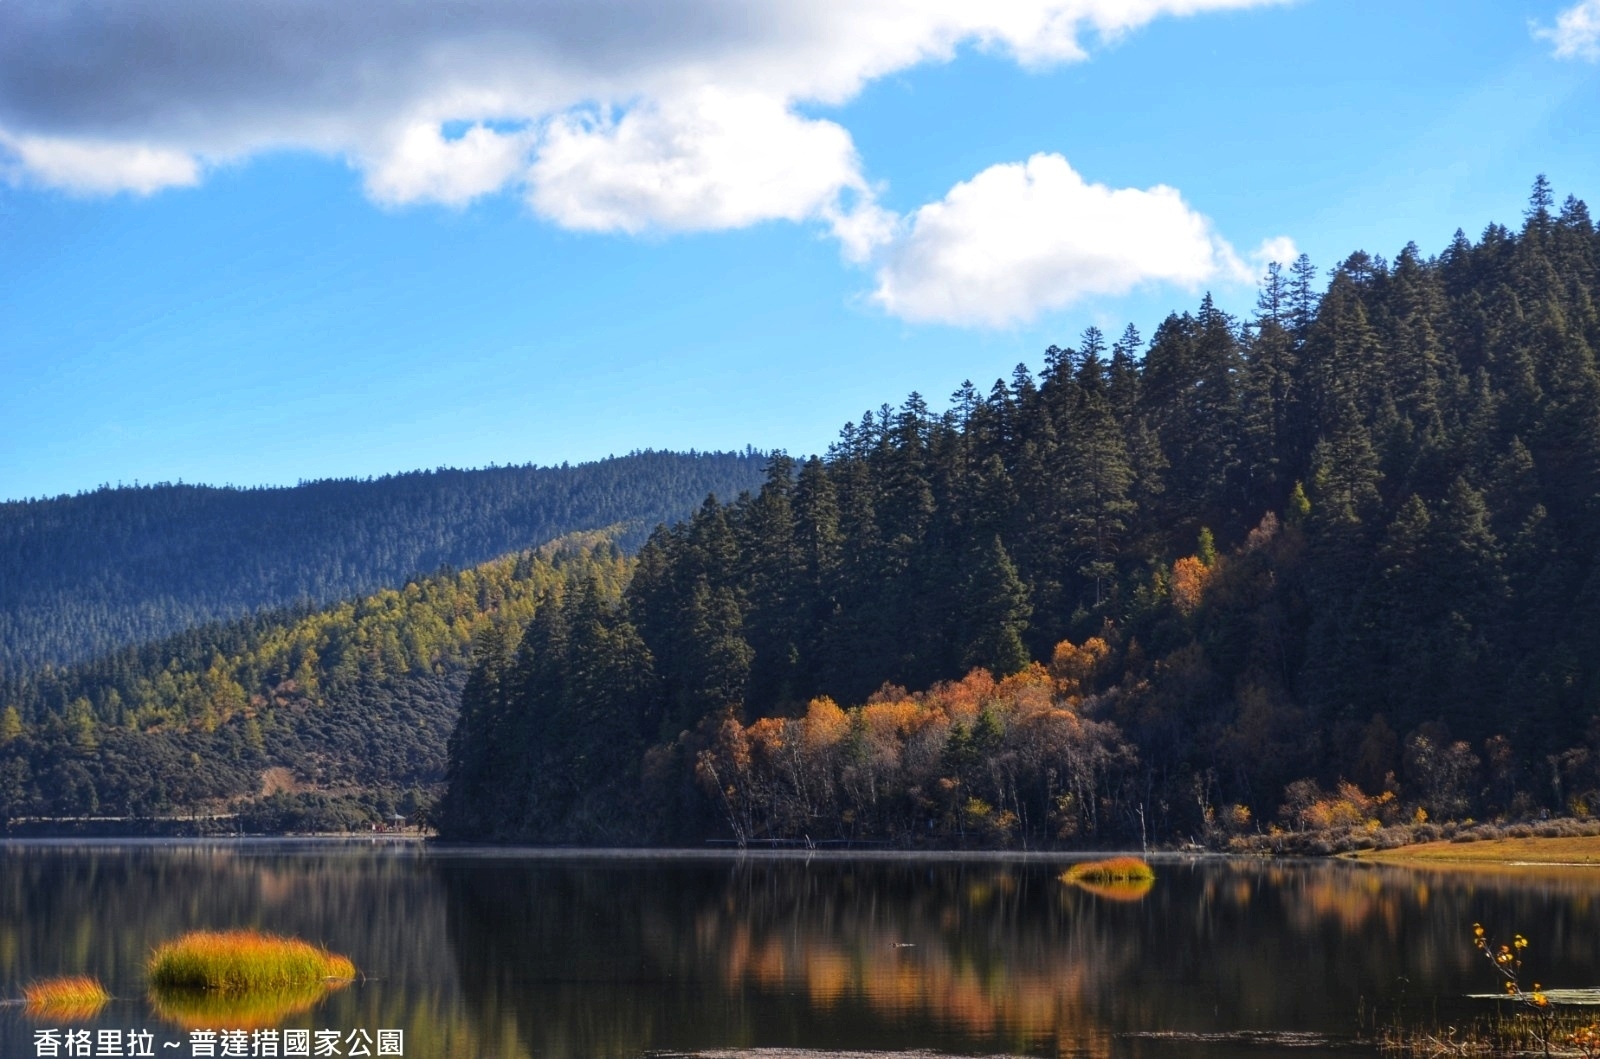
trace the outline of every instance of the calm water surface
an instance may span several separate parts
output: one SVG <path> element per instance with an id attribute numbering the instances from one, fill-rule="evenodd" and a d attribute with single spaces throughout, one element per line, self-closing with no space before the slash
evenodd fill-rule
<path id="1" fill-rule="evenodd" d="M 1359 1013 L 1404 1003 L 1412 1013 L 1453 1015 L 1475 1004 L 1461 996 L 1495 987 L 1468 941 L 1471 923 L 1530 937 L 1529 967 L 1545 985 L 1600 986 L 1600 871 L 1519 869 L 1453 875 L 1339 863 L 1156 859 L 1158 882 L 1143 896 L 1100 894 L 1058 882 L 1063 858 L 573 855 L 383 844 L 250 841 L 209 843 L 0 844 L 0 997 L 16 999 L 30 979 L 70 973 L 96 974 L 117 999 L 86 1023 L 33 1018 L 18 1003 L 0 1005 L 0 1058 L 33 1056 L 38 1028 L 144 1029 L 183 1046 L 156 1054 L 189 1057 L 187 1026 L 146 1000 L 142 964 L 153 945 L 189 929 L 249 927 L 304 937 L 351 956 L 367 977 L 300 1013 L 239 1015 L 237 1024 L 351 1030 L 403 1029 L 405 1056 L 418 1058 L 635 1057 L 710 1049 L 925 1050 L 968 1056 L 1268 1057 L 1350 1053 Z M 1326 1050 L 1310 1053 L 1274 1033 L 1314 1033 Z"/>

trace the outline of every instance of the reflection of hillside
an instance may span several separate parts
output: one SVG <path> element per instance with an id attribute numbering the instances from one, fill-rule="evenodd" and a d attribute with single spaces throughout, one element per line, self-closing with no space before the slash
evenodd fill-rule
<path id="1" fill-rule="evenodd" d="M 427 875 L 415 871 L 418 851 L 397 849 L 373 853 L 365 844 L 312 843 L 299 847 L 307 856 L 281 844 L 217 842 L 198 845 L 139 844 L 45 850 L 0 847 L 0 978 L 37 976 L 63 965 L 96 967 L 116 995 L 142 994 L 144 961 L 155 944 L 192 929 L 250 927 L 310 939 L 351 954 L 359 966 L 392 974 L 425 967 L 430 954 L 444 944 L 442 911 Z M 402 919 L 408 926 L 403 934 L 392 929 Z"/>
<path id="2" fill-rule="evenodd" d="M 449 898 L 451 934 L 467 995 L 481 1013 L 514 1011 L 521 1044 L 530 1054 L 624 1056 L 650 1049 L 754 1046 L 924 1048 L 973 1053 L 1124 1054 L 1117 1032 L 1300 1029 L 1347 1032 L 1356 1011 L 1402 977 L 1449 997 L 1483 986 L 1460 926 L 1482 916 L 1473 888 L 1333 863 L 1234 861 L 1165 864 L 1158 884 L 1136 902 L 1119 903 L 1058 882 L 1046 864 L 751 859 L 743 862 L 510 860 L 441 869 Z M 1576 893 L 1555 897 L 1537 890 L 1498 893 L 1502 918 L 1556 927 L 1546 947 L 1550 965 L 1582 951 L 1580 938 L 1559 933 L 1588 903 Z"/>
<path id="3" fill-rule="evenodd" d="M 1117 1033 L 1304 1029 L 1346 1033 L 1357 1010 L 1407 978 L 1414 1001 L 1428 1005 L 1492 987 L 1466 937 L 1471 922 L 1530 937 L 1529 966 L 1546 985 L 1599 986 L 1591 955 L 1600 945 L 1592 873 L 1430 873 L 1336 862 L 1158 861 L 1158 883 L 1138 902 L 1115 902 L 1056 881 L 1062 865 L 1047 862 L 790 859 L 585 858 L 310 844 L 297 851 L 275 844 L 242 844 L 42 850 L 0 846 L 0 991 L 54 973 L 94 973 L 116 997 L 143 997 L 143 962 L 154 943 L 197 927 L 251 926 L 306 938 L 348 954 L 369 975 L 302 1014 L 281 1016 L 289 1026 L 404 1028 L 408 1055 L 447 1059 L 637 1056 L 647 1051 L 759 1047 L 1121 1057 L 1179 1054 Z M 0 1010 L 0 1055 L 26 1052 L 24 1016 Z M 106 1027 L 154 1019 L 138 1000 L 108 1006 Z M 1258 1044 L 1251 1055 L 1281 1055 Z"/>
<path id="4" fill-rule="evenodd" d="M 645 1048 L 738 1045 L 828 1046 L 847 1039 L 856 1047 L 934 1047 L 971 1051 L 1047 1050 L 1091 1056 L 1110 1055 L 1110 1033 L 1094 1016 L 1089 998 L 1108 989 L 1138 955 L 1134 944 L 1120 944 L 1091 897 L 1061 903 L 1058 883 L 1045 867 L 769 862 L 707 866 L 663 863 L 649 870 L 574 864 L 483 864 L 446 874 L 458 960 L 469 996 L 486 1009 L 508 1007 L 526 1013 L 527 1050 L 555 1056 L 636 1054 Z"/>
<path id="5" fill-rule="evenodd" d="M 475 1059 L 488 1053 L 510 1057 L 503 1026 L 469 1024 L 441 954 L 447 951 L 444 908 L 436 881 L 421 866 L 425 855 L 420 849 L 331 842 L 220 842 L 197 844 L 136 843 L 62 847 L 0 846 L 0 984 L 23 982 L 64 970 L 94 972 L 118 998 L 145 995 L 145 961 L 154 945 L 194 928 L 250 927 L 311 939 L 346 953 L 387 989 L 357 984 L 330 997 L 310 1014 L 263 1015 L 263 1024 L 282 1018 L 284 1025 L 404 1028 L 409 1052 L 441 1059 Z M 154 1027 L 159 1013 L 135 1014 L 112 1005 L 105 1026 L 126 1025 L 130 1017 Z M 0 1054 L 11 1054 L 0 1034 Z"/>
<path id="6" fill-rule="evenodd" d="M 1402 978 L 1416 995 L 1454 999 L 1498 984 L 1484 979 L 1480 959 L 1471 946 L 1468 931 L 1472 922 L 1491 918 L 1498 933 L 1526 933 L 1534 943 L 1529 966 L 1547 982 L 1596 984 L 1592 956 L 1600 930 L 1589 914 L 1596 892 L 1597 873 L 1538 876 L 1513 871 L 1464 875 L 1321 861 L 1264 862 L 1221 861 L 1194 876 L 1199 885 L 1196 931 L 1172 934 L 1178 946 L 1205 941 L 1210 955 L 1196 953 L 1190 958 L 1217 966 L 1223 1005 L 1247 995 L 1276 998 L 1279 1027 L 1292 1026 L 1320 996 L 1324 1008 L 1353 1010 L 1361 1002 L 1394 989 Z M 1294 967 L 1295 991 L 1285 997 L 1280 974 L 1282 967 Z"/>
<path id="7" fill-rule="evenodd" d="M 1085 1010 L 1086 978 L 1117 972 L 1102 959 L 1091 966 L 1067 944 L 1025 944 L 1006 924 L 1023 918 L 1013 886 L 1002 886 L 1010 894 L 995 900 L 986 887 L 971 887 L 966 894 L 945 892 L 942 900 L 928 901 L 908 917 L 876 914 L 886 903 L 839 893 L 810 895 L 805 902 L 777 914 L 729 917 L 723 909 L 703 911 L 697 918 L 694 937 L 704 959 L 718 968 L 723 986 L 731 993 L 752 986 L 774 995 L 790 992 L 804 996 L 813 1010 L 830 1013 L 855 1005 L 887 1021 L 942 1023 L 971 1038 L 1037 1042 L 1067 1040 L 1087 1055 L 1107 1053 L 1109 1036 Z M 1040 923 L 1059 939 L 1065 932 L 1065 923 Z M 829 925 L 826 931 L 793 929 L 804 921 Z"/>
<path id="8" fill-rule="evenodd" d="M 334 990 L 335 986 L 323 982 L 297 988 L 256 991 L 242 994 L 200 989 L 152 989 L 149 998 L 152 1011 L 161 1018 L 183 1029 L 255 1029 L 277 1027 L 291 1017 L 311 1010 Z M 339 982 L 336 987 L 341 988 L 349 983 Z"/>

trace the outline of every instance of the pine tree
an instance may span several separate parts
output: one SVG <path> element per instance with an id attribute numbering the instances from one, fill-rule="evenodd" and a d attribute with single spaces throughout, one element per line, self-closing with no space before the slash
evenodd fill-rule
<path id="1" fill-rule="evenodd" d="M 1338 402 L 1332 414 L 1329 435 L 1317 443 L 1312 455 L 1312 499 L 1317 516 L 1327 521 L 1359 525 L 1375 508 L 1380 500 L 1377 486 L 1382 477 L 1372 437 L 1362 423 L 1352 401 L 1345 400 Z"/>
<path id="2" fill-rule="evenodd" d="M 1308 255 L 1301 253 L 1291 267 L 1291 278 L 1288 288 L 1288 307 L 1289 321 L 1288 328 L 1297 343 L 1305 343 L 1317 315 L 1318 295 L 1315 288 L 1317 277 L 1316 270 Z"/>
<path id="3" fill-rule="evenodd" d="M 1253 336 L 1245 346 L 1242 388 L 1242 425 L 1246 441 L 1244 463 L 1246 477 L 1245 500 L 1250 509 L 1270 510 L 1280 502 L 1288 477 L 1300 467 L 1306 454 L 1296 448 L 1291 419 L 1295 398 L 1294 379 L 1298 370 L 1294 340 L 1285 323 L 1289 309 L 1289 293 L 1279 265 L 1271 264 L 1258 299 L 1258 312 Z"/>
<path id="4" fill-rule="evenodd" d="M 962 660 L 964 667 L 981 667 L 1001 676 L 1020 671 L 1029 661 L 1022 637 L 1031 609 L 1027 591 L 999 538 L 995 536 L 975 553 L 967 579 Z"/>
<path id="5" fill-rule="evenodd" d="M 688 685 L 684 690 L 675 724 L 689 728 L 702 717 L 729 711 L 736 713 L 743 709 L 754 652 L 745 638 L 743 612 L 736 596 L 729 588 L 714 588 L 703 578 L 696 583 L 685 618 L 688 635 L 686 652 L 692 661 Z"/>
<path id="6" fill-rule="evenodd" d="M 499 807 L 494 792 L 505 782 L 509 763 L 508 751 L 521 751 L 510 745 L 511 660 L 515 644 L 514 631 L 501 623 L 491 623 L 480 635 L 474 649 L 472 670 L 463 691 L 460 716 L 450 739 L 450 794 L 443 808 L 442 826 L 451 834 L 463 836 L 485 836 L 495 831 L 495 812 Z"/>
<path id="7" fill-rule="evenodd" d="M 795 495 L 794 462 L 782 453 L 777 453 L 769 467 L 768 479 L 758 495 L 741 506 L 738 529 L 742 562 L 738 583 L 743 596 L 752 602 L 747 619 L 747 638 L 753 651 L 750 679 L 749 702 L 758 713 L 803 704 L 799 688 L 800 644 L 805 632 L 797 621 L 804 571 L 794 506 Z"/>
<path id="8" fill-rule="evenodd" d="M 1097 608 L 1105 603 L 1116 578 L 1116 564 L 1136 505 L 1131 497 L 1135 476 L 1121 425 L 1116 419 L 1106 390 L 1093 378 L 1080 386 L 1081 396 L 1062 450 L 1063 477 L 1068 484 L 1065 525 L 1068 530 L 1070 553 L 1077 561 L 1076 573 L 1092 584 L 1092 603 Z M 1065 628 L 1047 628 L 1045 638 L 1053 642 L 1065 636 Z"/>
<path id="9" fill-rule="evenodd" d="M 1554 202 L 1554 193 L 1546 176 L 1541 173 L 1536 176 L 1533 184 L 1525 217 L 1524 235 L 1541 242 L 1549 237 L 1553 220 L 1551 212 Z"/>

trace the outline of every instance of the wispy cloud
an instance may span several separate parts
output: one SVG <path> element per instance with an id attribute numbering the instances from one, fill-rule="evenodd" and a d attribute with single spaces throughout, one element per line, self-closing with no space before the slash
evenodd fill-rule
<path id="1" fill-rule="evenodd" d="M 1554 46 L 1553 54 L 1560 58 L 1600 61 L 1600 0 L 1584 0 L 1560 12 L 1553 27 L 1535 23 L 1531 29 L 1535 37 L 1550 41 Z"/>
<path id="2" fill-rule="evenodd" d="M 12 136 L 0 131 L 0 146 L 16 159 L 9 168 L 18 169 L 45 183 L 88 194 L 106 194 L 124 191 L 145 195 L 169 187 L 198 185 L 201 165 L 186 152 L 141 144 L 101 142 L 92 139 L 39 136 Z"/>

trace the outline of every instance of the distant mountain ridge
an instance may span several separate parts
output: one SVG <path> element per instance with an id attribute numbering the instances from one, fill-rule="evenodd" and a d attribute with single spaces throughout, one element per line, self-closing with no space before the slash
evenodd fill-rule
<path id="1" fill-rule="evenodd" d="M 283 488 L 242 488 L 170 484 L 103 488 L 79 495 L 0 503 L 0 675 L 19 675 L 44 665 L 68 664 L 205 623 L 295 604 L 321 605 L 400 585 L 414 575 L 472 566 L 573 532 L 626 523 L 617 544 L 632 551 L 658 523 L 678 520 L 712 493 L 725 501 L 760 485 L 767 455 L 749 448 L 742 452 L 680 453 L 648 450 L 585 464 L 418 471 L 364 480 L 321 480 Z"/>

